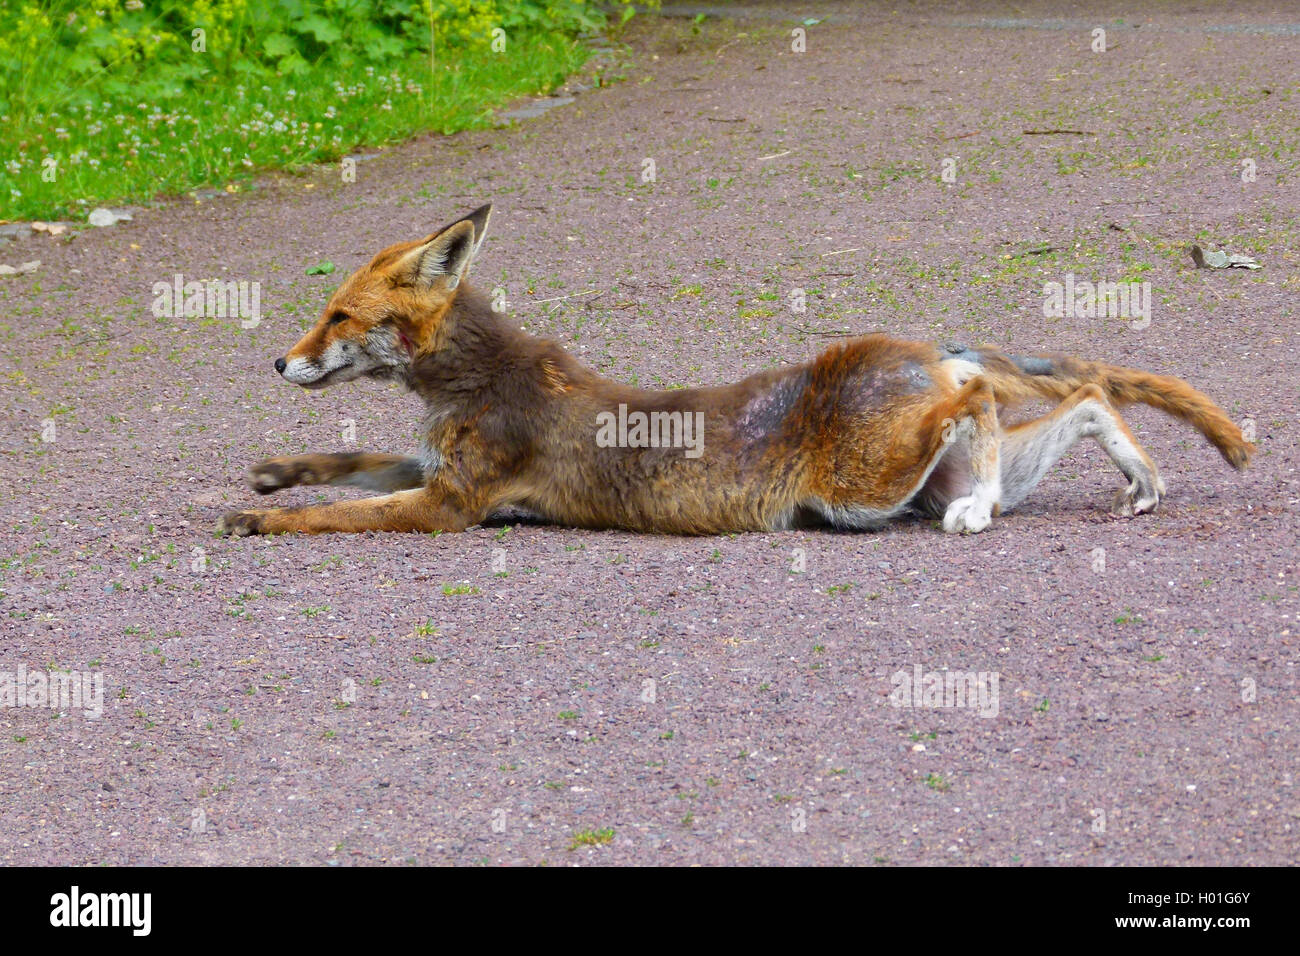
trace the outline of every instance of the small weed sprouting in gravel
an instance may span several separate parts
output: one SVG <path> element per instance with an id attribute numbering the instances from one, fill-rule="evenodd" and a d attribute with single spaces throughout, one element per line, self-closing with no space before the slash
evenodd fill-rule
<path id="1" fill-rule="evenodd" d="M 1035 706 L 1034 711 L 1041 713 L 1047 713 L 1050 709 L 1050 700 L 1045 697 L 1039 704 Z"/>
<path id="2" fill-rule="evenodd" d="M 940 774 L 932 773 L 926 776 L 925 783 L 929 788 L 938 792 L 946 792 L 951 789 L 951 783 Z"/>
<path id="3" fill-rule="evenodd" d="M 846 594 L 856 586 L 856 582 L 848 582 L 839 584 L 826 587 L 826 595 L 831 596 Z"/>
<path id="4" fill-rule="evenodd" d="M 423 664 L 433 664 L 437 663 L 437 657 L 432 655 L 412 655 L 412 662 Z"/>
<path id="5" fill-rule="evenodd" d="M 442 593 L 446 596 L 479 594 L 479 588 L 468 584 L 451 585 L 446 584 L 442 588 Z"/>
<path id="6" fill-rule="evenodd" d="M 437 636 L 439 633 L 438 629 L 433 625 L 431 619 L 427 619 L 424 623 L 416 625 L 413 632 L 415 636 Z"/>
<path id="7" fill-rule="evenodd" d="M 584 846 L 596 846 L 609 844 L 613 840 L 615 833 L 614 828 L 604 828 L 597 830 L 584 830 L 576 833 L 569 849 L 574 850 Z"/>
<path id="8" fill-rule="evenodd" d="M 568 710 L 563 710 L 558 713 L 559 720 L 570 721 L 578 719 L 581 716 L 579 712 Z"/>

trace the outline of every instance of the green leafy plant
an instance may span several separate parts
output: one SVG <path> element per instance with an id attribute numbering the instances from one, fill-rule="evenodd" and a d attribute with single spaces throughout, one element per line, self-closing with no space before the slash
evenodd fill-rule
<path id="1" fill-rule="evenodd" d="M 78 216 L 97 203 L 137 200 L 219 184 L 232 192 L 256 170 L 336 161 L 358 146 L 380 144 L 428 130 L 453 131 L 490 122 L 490 107 L 518 96 L 548 92 L 584 62 L 586 51 L 575 39 L 607 22 L 601 8 L 582 0 L 104 0 L 44 0 L 0 4 L 0 115 L 8 148 L 0 168 L 0 218 Z"/>

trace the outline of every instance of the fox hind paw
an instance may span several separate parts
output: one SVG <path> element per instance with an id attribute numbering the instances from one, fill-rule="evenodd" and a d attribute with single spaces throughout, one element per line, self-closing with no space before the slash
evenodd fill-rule
<path id="1" fill-rule="evenodd" d="M 992 516 L 992 506 L 988 502 L 972 496 L 966 496 L 952 501 L 946 509 L 942 523 L 943 530 L 948 533 L 977 533 L 984 530 L 990 525 Z"/>
<path id="2" fill-rule="evenodd" d="M 1157 477 L 1153 484 L 1135 480 L 1128 486 L 1119 490 L 1114 499 L 1111 510 L 1113 515 L 1131 517 L 1142 514 L 1155 512 L 1159 507 L 1165 492 L 1164 482 Z"/>

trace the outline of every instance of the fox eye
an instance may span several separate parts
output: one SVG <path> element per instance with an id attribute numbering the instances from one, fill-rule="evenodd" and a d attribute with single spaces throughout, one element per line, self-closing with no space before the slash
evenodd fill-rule
<path id="1" fill-rule="evenodd" d="M 341 312 L 336 312 L 329 317 L 328 325 L 336 325 L 347 320 L 349 316 L 345 313 Z"/>

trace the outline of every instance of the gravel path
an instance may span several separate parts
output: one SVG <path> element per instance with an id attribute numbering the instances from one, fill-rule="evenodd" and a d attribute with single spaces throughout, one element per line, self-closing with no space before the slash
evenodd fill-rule
<path id="1" fill-rule="evenodd" d="M 507 128 L 418 140 L 359 164 L 354 184 L 331 169 L 270 179 L 252 193 L 162 204 L 112 228 L 0 245 L 0 262 L 43 261 L 36 274 L 1 279 L 0 672 L 61 668 L 103 676 L 103 711 L 0 708 L 0 863 L 429 863 L 1290 864 L 1300 851 L 1297 720 L 1297 293 L 1300 289 L 1296 17 L 1248 2 L 1184 12 L 1172 2 L 1141 22 L 1104 17 L 1105 54 L 1065 4 L 1018 3 L 1000 20 L 982 3 L 942 16 L 916 4 L 818 9 L 799 54 L 781 8 L 751 4 L 729 22 L 675 17 L 634 26 L 625 79 Z M 1129 417 L 1170 482 L 1166 508 L 1136 521 L 1106 514 L 1118 477 L 1096 446 L 1077 448 L 1021 509 L 975 537 L 947 537 L 923 521 L 872 534 L 800 532 L 683 540 L 499 522 L 464 534 L 222 540 L 210 532 L 222 511 L 253 501 L 241 474 L 257 458 L 310 450 L 412 450 L 419 409 L 408 395 L 365 383 L 312 394 L 282 383 L 270 366 L 316 314 L 340 276 L 305 276 L 322 259 L 349 270 L 392 241 L 415 237 L 488 199 L 497 207 L 475 281 L 503 290 L 522 326 L 561 339 L 604 374 L 645 385 L 711 384 L 816 353 L 841 329 L 1059 350 L 1184 376 L 1258 432 L 1256 467 L 1239 477 L 1188 429 L 1143 408 Z M 262 322 L 153 316 L 151 285 L 175 276 L 260 281 Z M 1152 283 L 1153 320 L 1043 318 L 1043 282 L 1082 277 Z M 891 675 L 918 667 L 998 676 L 996 716 L 971 707 L 893 707 Z M 1195 270 L 1190 241 L 1258 257 L 1260 272 Z M 324 497 L 302 488 L 278 497 L 291 504 Z"/>

